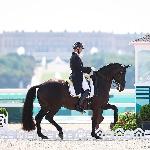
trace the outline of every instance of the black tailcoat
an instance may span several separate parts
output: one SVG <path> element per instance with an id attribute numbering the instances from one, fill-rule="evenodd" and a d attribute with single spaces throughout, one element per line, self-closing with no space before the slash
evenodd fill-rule
<path id="1" fill-rule="evenodd" d="M 70 67 L 72 71 L 72 75 L 71 76 L 75 91 L 75 92 L 77 95 L 84 92 L 83 87 L 82 89 L 83 74 L 84 73 L 89 73 L 91 72 L 91 68 L 89 67 L 83 67 L 83 63 L 81 59 L 78 55 L 77 53 L 73 52 L 71 57 L 70 60 Z"/>

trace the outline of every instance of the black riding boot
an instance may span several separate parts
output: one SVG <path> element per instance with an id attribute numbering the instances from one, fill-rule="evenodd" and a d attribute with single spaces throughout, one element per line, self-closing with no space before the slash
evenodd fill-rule
<path id="1" fill-rule="evenodd" d="M 84 108 L 83 110 L 82 105 L 85 99 L 89 94 L 89 90 L 88 89 L 83 92 L 85 93 L 82 93 L 78 103 L 76 107 L 76 110 L 80 112 L 85 113 Z"/>

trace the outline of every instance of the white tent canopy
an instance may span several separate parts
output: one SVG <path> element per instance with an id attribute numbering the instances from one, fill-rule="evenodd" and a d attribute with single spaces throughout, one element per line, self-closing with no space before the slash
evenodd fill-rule
<path id="1" fill-rule="evenodd" d="M 70 67 L 69 64 L 64 61 L 58 56 L 53 60 L 53 61 L 47 64 L 47 69 L 53 72 L 63 72 L 70 71 Z"/>

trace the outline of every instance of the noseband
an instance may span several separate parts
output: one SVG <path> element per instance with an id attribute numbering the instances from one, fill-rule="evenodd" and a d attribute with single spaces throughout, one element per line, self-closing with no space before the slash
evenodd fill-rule
<path id="1" fill-rule="evenodd" d="M 122 82 L 122 83 L 122 85 L 121 83 L 120 84 L 117 80 L 116 82 L 115 77 L 113 77 L 114 80 L 111 82 L 113 82 L 113 86 L 117 88 L 117 89 L 122 88 L 123 88 L 123 84 L 122 86 L 123 83 L 124 84 L 125 84 L 125 81 Z M 115 76 L 117 76 L 120 71 L 120 74 L 122 74 L 120 70 L 120 68 L 118 72 L 118 69 L 114 75 Z M 122 75 L 118 76 L 118 79 L 120 76 Z M 123 70 L 123 72 L 124 72 L 124 71 Z"/>

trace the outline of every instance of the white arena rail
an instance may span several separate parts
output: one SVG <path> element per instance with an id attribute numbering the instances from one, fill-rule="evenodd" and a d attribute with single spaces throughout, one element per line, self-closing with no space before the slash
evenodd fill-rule
<path id="1" fill-rule="evenodd" d="M 86 116 L 82 115 L 80 116 L 55 116 L 54 119 L 59 123 L 91 123 L 91 116 Z M 123 92 L 119 92 L 116 90 L 111 89 L 110 94 L 111 95 L 127 95 L 125 94 L 130 95 L 130 94 L 132 95 L 134 94 L 135 96 L 135 90 L 131 89 L 125 89 Z M 27 89 L 0 89 L 0 93 L 9 93 L 7 94 L 16 93 L 26 93 L 27 91 Z M 15 108 L 16 107 L 21 107 L 19 108 L 23 107 L 23 103 L 17 103 L 13 102 L 15 103 L 0 103 L 0 107 L 11 107 Z M 118 107 L 131 107 L 135 108 L 136 111 L 136 103 L 110 103 Z M 103 123 L 113 122 L 113 116 L 105 116 L 104 119 Z M 39 103 L 34 103 L 34 107 L 40 107 Z M 48 120 L 47 122 L 44 118 L 43 123 L 48 123 Z"/>

